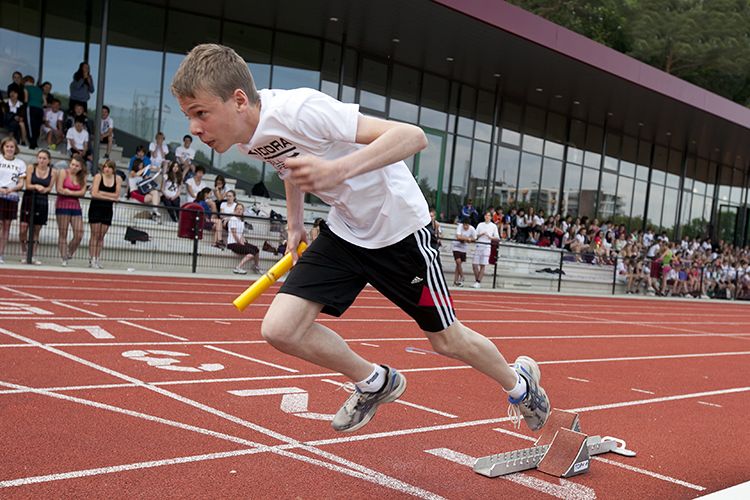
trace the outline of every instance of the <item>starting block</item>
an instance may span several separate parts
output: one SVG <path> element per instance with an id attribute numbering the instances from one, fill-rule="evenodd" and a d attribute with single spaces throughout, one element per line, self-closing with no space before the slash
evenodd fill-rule
<path id="1" fill-rule="evenodd" d="M 581 432 L 579 418 L 576 413 L 553 409 L 542 433 L 533 447 L 488 456 L 477 459 L 472 469 L 477 473 L 489 477 L 496 477 L 537 468 L 536 469 L 551 475 L 566 478 L 585 473 L 589 470 L 591 456 L 612 452 L 623 456 L 632 457 L 636 455 L 634 451 L 627 449 L 626 444 L 623 440 L 608 436 L 588 436 Z"/>

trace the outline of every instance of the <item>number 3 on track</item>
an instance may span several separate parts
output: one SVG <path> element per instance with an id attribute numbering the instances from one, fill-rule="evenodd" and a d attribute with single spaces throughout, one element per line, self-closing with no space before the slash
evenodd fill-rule
<path id="1" fill-rule="evenodd" d="M 210 372 L 222 370 L 224 366 L 217 363 L 203 363 L 197 367 L 178 365 L 181 361 L 175 358 L 189 357 L 190 355 L 186 353 L 163 350 L 130 350 L 122 353 L 122 356 L 134 360 L 144 362 L 150 366 L 161 369 L 173 371 L 190 372 Z"/>

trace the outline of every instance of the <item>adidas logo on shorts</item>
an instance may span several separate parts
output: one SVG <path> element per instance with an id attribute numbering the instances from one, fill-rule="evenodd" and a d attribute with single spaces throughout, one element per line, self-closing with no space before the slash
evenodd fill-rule
<path id="1" fill-rule="evenodd" d="M 418 277 L 413 278 L 411 282 L 411 284 L 417 284 L 422 282 L 423 280 L 422 278 L 417 276 Z"/>

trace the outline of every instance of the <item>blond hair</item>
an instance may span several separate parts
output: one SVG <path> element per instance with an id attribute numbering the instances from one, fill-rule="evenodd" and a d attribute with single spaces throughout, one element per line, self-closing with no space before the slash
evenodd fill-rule
<path id="1" fill-rule="evenodd" d="M 177 98 L 185 97 L 194 98 L 198 91 L 203 91 L 220 98 L 224 101 L 228 100 L 237 89 L 243 90 L 252 104 L 260 100 L 251 74 L 247 64 L 232 48 L 216 44 L 201 44 L 193 48 L 182 62 L 172 80 L 171 91 Z"/>

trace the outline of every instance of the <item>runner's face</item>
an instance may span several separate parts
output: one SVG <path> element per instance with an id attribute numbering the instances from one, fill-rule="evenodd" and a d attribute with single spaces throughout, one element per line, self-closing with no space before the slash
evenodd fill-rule
<path id="1" fill-rule="evenodd" d="M 204 91 L 197 91 L 195 97 L 179 97 L 178 101 L 183 112 L 189 120 L 191 135 L 198 136 L 202 142 L 219 153 L 224 153 L 233 145 L 247 139 L 241 137 L 241 116 L 235 100 L 231 98 L 225 101 Z"/>

